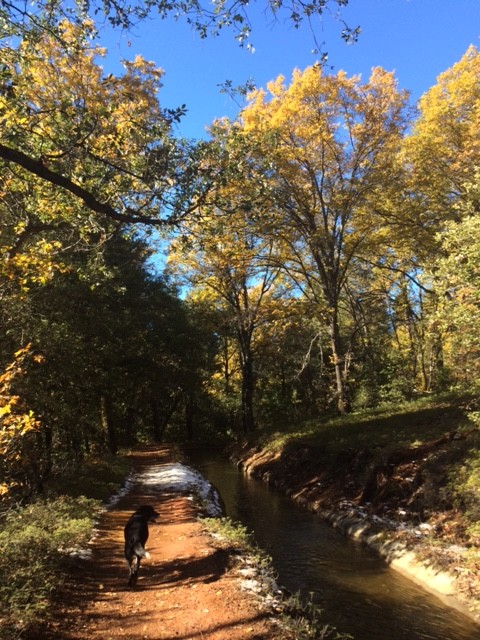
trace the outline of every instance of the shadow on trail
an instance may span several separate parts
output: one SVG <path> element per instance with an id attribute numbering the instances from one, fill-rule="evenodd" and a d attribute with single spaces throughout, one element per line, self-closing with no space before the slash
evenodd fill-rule
<path id="1" fill-rule="evenodd" d="M 271 635 L 251 633 L 247 634 L 252 625 L 268 619 L 268 614 L 259 612 L 256 616 L 238 617 L 226 623 L 214 624 L 209 623 L 208 616 L 201 628 L 183 633 L 177 632 L 158 636 L 163 640 L 190 640 L 210 638 L 215 634 L 222 633 L 221 638 L 226 640 L 231 637 L 233 632 L 243 628 L 249 640 L 271 640 Z M 122 635 L 117 636 L 129 640 L 144 640 L 151 637 L 145 635 L 144 631 L 138 630 L 139 618 L 143 626 L 148 628 L 154 621 L 154 617 L 138 610 L 120 618 L 114 614 L 109 615 L 99 612 L 96 616 L 92 616 L 89 622 L 95 624 L 99 621 L 112 629 L 121 630 Z M 66 636 L 62 636 L 62 640 L 66 640 Z M 77 636 L 68 636 L 69 639 Z M 56 640 L 61 637 L 56 636 Z"/>
<path id="2" fill-rule="evenodd" d="M 178 524 L 187 524 L 185 539 L 188 542 L 188 524 L 196 522 L 198 513 L 194 501 L 177 492 L 161 491 L 141 483 L 141 473 L 153 466 L 171 462 L 173 450 L 167 447 L 147 447 L 131 455 L 135 473 L 129 492 L 101 515 L 96 527 L 96 534 L 90 546 L 91 554 L 89 558 L 72 560 L 67 579 L 60 591 L 58 611 L 54 612 L 51 628 L 44 633 L 43 640 L 107 640 L 120 638 L 135 640 L 155 637 L 163 640 L 229 637 L 246 637 L 258 640 L 264 636 L 253 634 L 253 624 L 268 617 L 263 613 L 253 614 L 232 608 L 230 619 L 216 620 L 207 609 L 202 609 L 200 603 L 184 594 L 182 605 L 175 597 L 176 590 L 186 586 L 190 597 L 197 597 L 196 586 L 217 582 L 230 568 L 232 549 L 221 549 L 205 546 L 198 552 L 203 555 L 189 556 L 188 544 L 182 549 L 183 534 L 178 533 Z M 160 514 L 156 523 L 150 524 L 150 536 L 146 546 L 152 557 L 142 561 L 138 583 L 135 589 L 128 588 L 128 571 L 124 558 L 124 527 L 131 514 L 140 504 L 151 504 Z M 195 620 L 194 627 L 188 632 L 183 628 L 173 629 L 165 623 L 180 613 L 188 622 L 191 613 Z M 173 541 L 181 547 L 176 556 L 161 557 L 166 544 Z"/>
<path id="3" fill-rule="evenodd" d="M 258 615 L 247 618 L 238 619 L 225 624 L 213 625 L 206 625 L 197 631 L 190 631 L 186 634 L 174 634 L 166 636 L 162 636 L 162 640 L 194 640 L 198 638 L 202 640 L 209 637 L 213 634 L 223 632 L 226 634 L 221 636 L 226 640 L 230 637 L 231 632 L 241 626 L 247 629 L 252 625 L 267 619 L 269 615 L 260 613 Z M 251 633 L 248 637 L 248 640 L 271 640 L 271 635 Z M 140 635 L 129 635 L 127 640 L 143 640 L 144 636 Z"/>
<path id="4" fill-rule="evenodd" d="M 220 579 L 226 572 L 230 566 L 231 550 L 227 549 L 216 549 L 210 554 L 202 558 L 187 559 L 180 559 L 165 563 L 160 563 L 153 565 L 142 565 L 144 581 L 144 584 L 138 583 L 138 588 L 148 589 L 169 588 L 173 586 L 188 585 L 190 586 L 197 583 L 212 583 Z"/>

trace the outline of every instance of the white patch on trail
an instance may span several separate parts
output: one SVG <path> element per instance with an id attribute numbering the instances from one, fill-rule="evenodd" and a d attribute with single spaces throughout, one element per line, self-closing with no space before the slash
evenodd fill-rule
<path id="1" fill-rule="evenodd" d="M 218 492 L 212 484 L 202 476 L 201 472 L 180 463 L 170 463 L 166 464 L 152 465 L 146 470 L 140 473 L 135 477 L 136 481 L 160 493 L 178 493 L 183 495 L 187 494 L 190 499 L 199 498 L 202 504 L 202 508 L 209 516 L 213 517 L 222 515 L 223 511 L 221 499 Z"/>
<path id="2" fill-rule="evenodd" d="M 218 492 L 212 484 L 205 479 L 199 471 L 180 463 L 170 463 L 166 464 L 152 464 L 145 470 L 139 473 L 130 473 L 121 488 L 111 496 L 99 513 L 112 509 L 119 501 L 123 497 L 132 491 L 136 484 L 144 485 L 160 494 L 165 493 L 176 493 L 185 495 L 191 500 L 200 499 L 203 512 L 210 517 L 217 517 L 223 514 L 222 500 Z M 69 555 L 85 559 L 92 557 L 92 544 L 98 535 L 97 520 L 94 527 L 88 549 L 71 549 Z"/>

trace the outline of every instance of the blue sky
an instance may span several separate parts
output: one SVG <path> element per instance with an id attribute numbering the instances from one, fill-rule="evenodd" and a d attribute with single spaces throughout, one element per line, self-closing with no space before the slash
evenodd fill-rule
<path id="1" fill-rule="evenodd" d="M 281 74 L 289 80 L 294 68 L 305 69 L 320 57 L 312 53 L 315 43 L 307 24 L 297 31 L 285 22 L 274 23 L 264 12 L 264 3 L 252 2 L 250 12 L 253 24 L 252 42 L 255 48 L 254 53 L 240 48 L 231 31 L 227 31 L 219 37 L 203 40 L 183 21 L 151 19 L 139 25 L 130 33 L 102 33 L 101 42 L 109 49 L 109 59 L 104 65 L 106 70 L 118 72 L 116 61 L 122 58 L 132 59 L 136 54 L 141 54 L 165 70 L 164 84 L 159 97 L 163 106 L 172 108 L 185 103 L 189 112 L 178 128 L 178 134 L 196 138 L 205 136 L 205 128 L 217 117 L 226 116 L 234 118 L 240 109 L 229 97 L 220 93 L 218 85 L 228 79 L 236 86 L 252 78 L 259 87 Z M 411 91 L 412 100 L 416 100 L 435 83 L 438 75 L 459 60 L 471 44 L 480 48 L 480 0 L 350 0 L 348 7 L 342 11 L 342 16 L 350 26 L 360 25 L 362 30 L 358 44 L 347 45 L 340 39 L 341 24 L 327 17 L 315 27 L 317 41 L 323 42 L 334 72 L 343 69 L 350 75 L 360 73 L 366 79 L 374 65 L 395 71 L 400 87 Z"/>

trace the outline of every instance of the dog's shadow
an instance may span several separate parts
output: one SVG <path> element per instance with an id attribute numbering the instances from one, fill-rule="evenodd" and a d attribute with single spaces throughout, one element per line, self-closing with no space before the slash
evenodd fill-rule
<path id="1" fill-rule="evenodd" d="M 232 565 L 232 556 L 236 553 L 234 549 L 228 548 L 224 549 L 217 549 L 207 556 L 200 558 L 183 558 L 164 563 L 149 564 L 142 565 L 141 574 L 136 589 L 140 590 L 158 588 L 159 586 L 170 587 L 174 585 L 202 583 L 212 583 L 221 578 Z"/>

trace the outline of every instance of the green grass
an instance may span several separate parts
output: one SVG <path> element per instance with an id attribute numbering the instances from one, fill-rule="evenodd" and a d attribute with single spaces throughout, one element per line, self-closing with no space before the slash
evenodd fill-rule
<path id="1" fill-rule="evenodd" d="M 72 547 L 80 547 L 86 545 L 91 535 L 93 516 L 99 505 L 97 501 L 85 498 L 74 498 L 62 496 L 48 501 L 37 501 L 27 507 L 10 512 L 3 523 L 0 533 L 0 548 L 7 550 L 0 555 L 0 599 L 3 603 L 2 610 L 3 625 L 9 630 L 12 637 L 23 632 L 45 616 L 53 596 L 61 581 L 62 564 Z"/>
<path id="2" fill-rule="evenodd" d="M 478 405 L 478 399 L 451 396 L 437 397 L 430 396 L 400 405 L 390 405 L 345 416 L 307 421 L 290 432 L 287 427 L 275 432 L 263 432 L 260 443 L 264 449 L 282 453 L 286 458 L 294 457 L 297 451 L 305 447 L 312 449 L 312 456 L 321 461 L 325 468 L 335 468 L 339 460 L 349 460 L 352 452 L 369 451 L 368 464 L 356 470 L 358 485 L 365 483 L 372 468 L 385 462 L 392 451 L 414 447 L 434 441 L 455 432 L 463 436 L 449 441 L 448 445 L 438 448 L 432 447 L 430 454 L 421 463 L 422 493 L 417 505 L 419 512 L 432 515 L 454 513 L 459 525 L 459 535 L 478 550 L 480 511 L 480 412 L 474 410 Z"/>
<path id="3" fill-rule="evenodd" d="M 255 548 L 254 539 L 251 533 L 249 533 L 246 527 L 226 517 L 220 518 L 202 518 L 202 522 L 205 526 L 211 535 L 218 536 L 233 546 L 251 551 Z"/>
<path id="4" fill-rule="evenodd" d="M 107 458 L 92 460 L 62 476 L 56 476 L 47 486 L 44 495 L 38 497 L 26 506 L 9 511 L 0 522 L 0 549 L 5 550 L 0 555 L 0 599 L 2 606 L 0 613 L 0 626 L 3 640 L 20 638 L 36 629 L 40 629 L 43 622 L 48 619 L 49 610 L 62 583 L 63 576 L 71 560 L 71 552 L 86 546 L 91 537 L 94 520 L 102 504 L 122 483 L 131 465 L 125 457 Z"/>
<path id="5" fill-rule="evenodd" d="M 400 405 L 383 406 L 379 408 L 323 420 L 318 419 L 305 422 L 291 431 L 288 424 L 280 431 L 263 433 L 261 443 L 265 448 L 276 451 L 298 446 L 309 446 L 322 448 L 326 453 L 335 453 L 346 449 L 381 448 L 386 451 L 397 448 L 418 445 L 437 438 L 453 430 L 467 430 L 472 428 L 472 423 L 461 406 L 461 401 L 442 399 L 423 398 L 413 402 Z"/>

